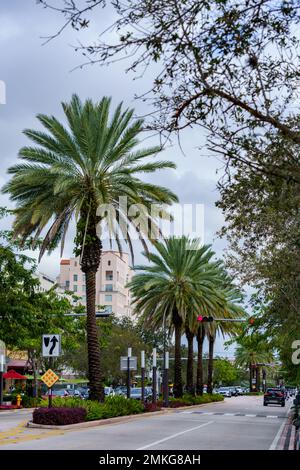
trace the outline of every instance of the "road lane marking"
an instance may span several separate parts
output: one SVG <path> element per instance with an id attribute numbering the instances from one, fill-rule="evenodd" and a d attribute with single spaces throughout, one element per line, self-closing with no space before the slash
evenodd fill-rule
<path id="1" fill-rule="evenodd" d="M 233 416 L 236 414 L 232 413 L 224 413 L 224 416 Z"/>
<path id="2" fill-rule="evenodd" d="M 286 423 L 286 421 L 284 421 L 281 425 L 271 445 L 269 448 L 269 450 L 276 450 L 277 445 L 283 431 L 284 427 Z"/>
<path id="3" fill-rule="evenodd" d="M 210 421 L 200 425 L 186 430 L 172 435 L 157 441 L 153 442 L 152 443 L 142 447 L 141 447 L 136 450 L 144 450 L 159 444 L 175 438 L 182 435 L 187 433 L 201 428 L 213 423 L 215 421 Z"/>
<path id="4" fill-rule="evenodd" d="M 256 415 L 254 414 L 245 414 L 245 417 L 256 417 Z"/>

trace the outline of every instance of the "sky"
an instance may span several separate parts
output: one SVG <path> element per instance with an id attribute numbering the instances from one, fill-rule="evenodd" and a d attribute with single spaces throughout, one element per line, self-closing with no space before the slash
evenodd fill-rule
<path id="1" fill-rule="evenodd" d="M 43 37 L 55 33 L 62 24 L 62 17 L 37 5 L 35 0 L 11 0 L 0 4 L 0 52 L 1 56 L 0 79 L 6 86 L 6 104 L 0 104 L 0 140 L 1 144 L 0 165 L 0 188 L 8 179 L 7 168 L 16 163 L 19 149 L 29 141 L 21 132 L 26 128 L 40 128 L 35 117 L 37 113 L 52 114 L 63 120 L 61 101 L 68 101 L 73 93 L 77 93 L 81 99 L 91 98 L 96 101 L 105 96 L 112 96 L 112 108 L 122 101 L 126 107 L 134 107 L 137 115 L 143 115 L 151 110 L 143 102 L 134 100 L 134 95 L 145 92 L 150 87 L 152 74 L 150 69 L 142 79 L 134 80 L 134 74 L 125 74 L 123 61 L 116 63 L 108 67 L 90 66 L 78 68 L 84 59 L 73 49 L 80 41 L 87 43 L 94 40 L 101 29 L 111 21 L 110 13 L 104 9 L 92 22 L 90 28 L 79 33 L 70 29 L 65 31 L 63 35 L 45 45 Z M 204 204 L 204 242 L 211 245 L 219 258 L 223 255 L 226 242 L 217 238 L 216 233 L 224 222 L 222 214 L 215 206 L 218 195 L 216 184 L 221 175 L 222 164 L 219 159 L 198 148 L 205 143 L 205 138 L 199 128 L 186 130 L 181 136 L 181 150 L 176 139 L 159 157 L 175 161 L 178 169 L 163 171 L 147 179 L 154 182 L 168 187 L 177 194 L 181 204 Z M 53 277 L 57 277 L 59 270 L 60 252 L 58 248 L 49 256 L 45 255 L 39 266 L 39 270 Z M 69 233 L 63 257 L 72 257 L 74 231 L 74 224 Z M 0 206 L 14 207 L 7 196 L 0 194 Z M 159 144 L 158 135 L 145 140 L 143 144 L 149 146 Z M 143 262 L 140 246 L 136 245 L 135 262 Z M 11 218 L 0 222 L 0 228 L 10 228 Z M 30 253 L 36 258 L 38 253 Z M 221 341 L 217 348 L 221 348 Z"/>

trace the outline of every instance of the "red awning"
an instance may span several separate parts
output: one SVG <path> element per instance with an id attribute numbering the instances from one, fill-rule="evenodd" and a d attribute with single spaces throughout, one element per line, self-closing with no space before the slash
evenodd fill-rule
<path id="1" fill-rule="evenodd" d="M 6 379 L 13 379 L 26 380 L 26 377 L 20 374 L 14 370 L 11 370 L 4 374 L 3 373 L 3 378 Z"/>

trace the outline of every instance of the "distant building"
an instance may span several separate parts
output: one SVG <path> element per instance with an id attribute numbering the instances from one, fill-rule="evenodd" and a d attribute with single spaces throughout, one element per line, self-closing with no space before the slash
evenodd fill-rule
<path id="1" fill-rule="evenodd" d="M 102 253 L 100 265 L 96 275 L 96 306 L 104 306 L 108 312 L 112 312 L 118 316 L 130 316 L 132 312 L 130 292 L 125 286 L 132 279 L 132 269 L 129 264 L 129 256 L 126 252 L 121 255 L 116 251 L 109 250 Z M 86 304 L 86 282 L 85 275 L 80 268 L 79 258 L 71 258 L 69 259 L 62 259 L 60 263 L 60 273 L 57 279 L 57 282 L 61 288 L 72 292 L 79 297 L 84 305 Z"/>

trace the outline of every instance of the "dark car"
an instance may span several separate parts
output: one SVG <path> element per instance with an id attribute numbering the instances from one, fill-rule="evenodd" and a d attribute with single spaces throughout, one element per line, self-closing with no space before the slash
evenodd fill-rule
<path id="1" fill-rule="evenodd" d="M 282 406 L 283 408 L 285 405 L 285 395 L 283 390 L 279 388 L 268 388 L 265 393 L 264 396 L 264 406 L 268 406 L 270 404 L 277 404 Z"/>

